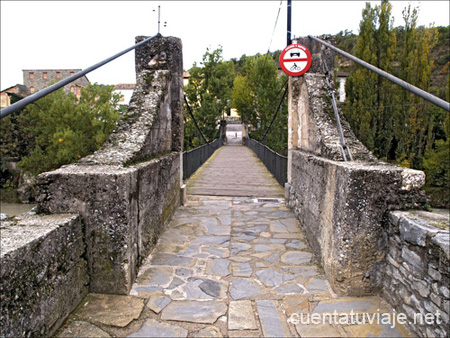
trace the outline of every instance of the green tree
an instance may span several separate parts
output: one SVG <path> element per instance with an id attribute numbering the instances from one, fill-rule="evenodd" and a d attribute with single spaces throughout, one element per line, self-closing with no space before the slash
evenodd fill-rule
<path id="1" fill-rule="evenodd" d="M 218 137 L 218 122 L 222 117 L 231 107 L 231 94 L 234 77 L 232 61 L 224 62 L 222 55 L 222 48 L 220 47 L 211 52 L 208 48 L 203 56 L 203 60 L 200 67 L 195 64 L 189 71 L 190 75 L 188 84 L 185 88 L 185 93 L 194 116 L 201 130 L 208 142 Z M 189 115 L 185 114 L 185 149 L 196 148 L 204 143 L 194 125 Z"/>
<path id="2" fill-rule="evenodd" d="M 29 155 L 23 157 L 19 164 L 24 170 L 37 174 L 58 168 L 62 165 L 71 163 L 95 151 L 107 140 L 120 118 L 118 110 L 119 95 L 113 93 L 114 86 L 103 86 L 96 84 L 82 88 L 79 101 L 73 93 L 66 93 L 61 89 L 27 106 L 21 116 L 25 126 L 24 131 L 29 137 L 33 138 L 35 146 Z"/>
<path id="3" fill-rule="evenodd" d="M 377 75 L 364 67 L 357 65 L 355 69 L 349 77 L 346 83 L 346 89 L 348 106 L 345 114 L 356 135 L 369 149 L 373 151 L 375 147 L 375 138 L 376 128 L 374 128 L 375 121 L 372 107 L 376 106 L 379 95 L 377 91 L 377 86 L 378 82 Z M 360 23 L 360 34 L 356 45 L 355 56 L 362 59 L 367 62 L 374 65 L 378 65 L 378 55 L 376 37 L 376 31 L 377 11 L 371 7 L 370 3 L 367 3 L 362 13 L 362 19 Z"/>
<path id="4" fill-rule="evenodd" d="M 279 77 L 276 63 L 272 55 L 269 53 L 265 55 L 258 55 L 247 58 L 245 69 L 245 75 L 236 75 L 233 88 L 233 104 L 244 121 L 252 126 L 252 137 L 258 140 L 262 138 L 264 134 L 271 122 L 281 99 L 286 81 L 286 76 Z M 286 153 L 287 149 L 287 105 L 285 101 L 272 126 L 265 143 L 277 152 Z"/>
<path id="5" fill-rule="evenodd" d="M 438 36 L 436 28 L 417 27 L 418 12 L 417 8 L 413 8 L 409 5 L 403 12 L 403 18 L 405 22 L 405 32 L 404 43 L 401 56 L 401 66 L 400 75 L 402 79 L 426 91 L 429 91 L 433 61 L 431 57 L 431 50 L 437 42 Z M 396 133 L 399 143 L 397 150 L 397 157 L 399 161 L 406 160 L 413 168 L 421 168 L 421 163 L 427 144 L 430 140 L 428 129 L 431 126 L 430 121 L 430 106 L 423 104 L 423 100 L 410 92 L 403 89 L 402 94 L 402 102 L 405 104 L 401 112 L 397 117 L 396 125 L 398 129 Z"/>
<path id="6" fill-rule="evenodd" d="M 5 117 L 0 120 L 0 128 L 2 137 L 0 139 L 0 161 L 9 158 L 20 159 L 24 154 L 28 154 L 34 146 L 34 139 L 29 134 L 24 132 L 24 128 L 26 128 L 27 121 L 23 118 L 22 109 Z M 11 96 L 11 105 L 21 99 L 16 96 Z"/>
<path id="7" fill-rule="evenodd" d="M 346 112 L 346 116 L 361 141 L 379 157 L 388 158 L 393 143 L 393 125 L 394 107 L 396 100 L 396 89 L 392 83 L 373 72 L 361 66 L 356 66 L 346 85 L 349 103 Z M 371 7 L 370 3 L 366 3 L 360 24 L 360 32 L 355 50 L 356 56 L 373 65 L 388 72 L 392 72 L 395 53 L 396 41 L 393 29 L 393 19 L 391 18 L 392 6 L 389 2 L 385 0 L 379 6 Z"/>
<path id="8" fill-rule="evenodd" d="M 446 119 L 444 124 L 445 128 L 446 138 L 437 140 L 434 144 L 434 146 L 427 149 L 423 161 L 423 167 L 426 174 L 426 182 L 425 189 L 427 193 L 431 198 L 434 205 L 448 208 L 450 203 L 450 122 L 450 114 L 446 114 Z"/>

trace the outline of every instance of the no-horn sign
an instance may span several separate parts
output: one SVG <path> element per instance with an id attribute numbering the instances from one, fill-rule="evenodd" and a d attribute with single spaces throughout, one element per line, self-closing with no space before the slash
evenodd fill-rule
<path id="1" fill-rule="evenodd" d="M 312 60 L 311 55 L 309 51 L 305 46 L 298 44 L 291 44 L 284 49 L 281 54 L 279 59 L 280 65 L 283 71 L 287 74 L 291 76 L 298 76 L 302 75 L 308 71 L 311 65 Z"/>

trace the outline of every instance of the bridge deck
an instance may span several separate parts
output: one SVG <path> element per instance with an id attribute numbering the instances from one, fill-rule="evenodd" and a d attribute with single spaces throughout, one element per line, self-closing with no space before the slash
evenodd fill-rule
<path id="1" fill-rule="evenodd" d="M 186 205 L 179 208 L 144 265 L 140 269 L 139 274 L 129 296 L 89 294 L 58 333 L 63 337 L 90 336 L 171 337 L 343 337 L 380 336 L 399 337 L 408 335 L 401 326 L 392 327 L 386 323 L 362 323 L 362 317 L 352 326 L 352 311 L 374 315 L 392 312 L 384 301 L 377 297 L 355 298 L 339 298 L 334 295 L 320 265 L 316 262 L 294 215 L 284 204 L 284 200 L 264 202 L 249 196 L 281 196 L 283 190 L 257 163 L 256 158 L 245 148 L 228 146 L 219 150 L 187 185 L 190 190 Z M 332 325 L 328 323 L 335 310 L 340 314 Z M 347 314 L 347 324 L 336 321 Z M 204 196 L 204 194 L 217 195 L 229 194 L 236 196 Z M 323 325 L 319 318 L 325 318 Z"/>
<path id="2" fill-rule="evenodd" d="M 201 167 L 197 171 L 187 182 L 187 193 L 194 195 L 227 196 L 266 197 L 284 197 L 284 190 L 253 152 L 247 147 L 239 145 L 232 145 L 222 147 L 216 151 L 206 163 Z"/>

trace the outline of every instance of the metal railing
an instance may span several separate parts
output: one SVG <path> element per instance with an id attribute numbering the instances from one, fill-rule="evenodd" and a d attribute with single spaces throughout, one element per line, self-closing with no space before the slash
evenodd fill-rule
<path id="1" fill-rule="evenodd" d="M 244 138 L 244 144 L 252 150 L 253 150 L 258 157 L 272 174 L 281 186 L 283 187 L 287 181 L 287 172 L 288 160 L 286 156 L 282 156 L 266 146 L 259 142 L 253 139 L 249 138 Z"/>
<path id="2" fill-rule="evenodd" d="M 72 82 L 94 70 L 101 67 L 106 64 L 115 59 L 144 44 L 157 37 L 163 36 L 159 33 L 142 41 L 98 63 L 60 81 L 31 95 L 26 97 L 15 103 L 5 108 L 0 111 L 0 118 L 6 117 L 10 114 L 23 108 L 29 104 L 34 102 L 39 99 L 57 90 Z"/>
<path id="3" fill-rule="evenodd" d="M 215 151 L 223 145 L 223 139 L 219 138 L 210 143 L 204 145 L 191 150 L 183 152 L 183 180 L 188 179 L 191 175 L 195 173 L 200 166 L 204 164 Z"/>

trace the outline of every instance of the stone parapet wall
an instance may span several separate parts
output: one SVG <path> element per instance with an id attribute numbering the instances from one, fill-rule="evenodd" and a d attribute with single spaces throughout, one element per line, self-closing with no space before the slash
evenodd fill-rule
<path id="1" fill-rule="evenodd" d="M 0 280 L 0 337 L 9 337 L 50 336 L 61 325 L 63 321 L 84 297 L 87 293 L 89 280 L 85 256 L 85 247 L 83 239 L 83 226 L 81 216 L 67 214 L 41 216 L 35 215 L 22 216 L 14 221 L 2 222 L 1 231 Z"/>
<path id="2" fill-rule="evenodd" d="M 374 290 L 375 269 L 378 263 L 383 259 L 386 246 L 386 239 L 381 225 L 388 210 L 417 207 L 426 201 L 421 189 L 425 179 L 423 172 L 388 165 L 383 163 L 373 164 L 361 162 L 346 162 L 334 161 L 299 150 L 292 150 L 292 169 L 291 180 L 286 187 L 286 203 L 293 210 L 305 232 L 310 245 L 320 261 L 333 288 L 340 295 L 358 296 L 372 294 Z"/>
<path id="3" fill-rule="evenodd" d="M 395 211 L 390 213 L 386 231 L 388 240 L 385 259 L 377 266 L 377 277 L 376 282 L 384 299 L 394 307 L 398 313 L 405 314 L 410 327 L 418 336 L 431 337 L 445 337 L 449 336 L 450 294 L 449 288 L 450 280 L 449 262 L 450 254 L 450 236 L 448 230 L 443 230 L 435 226 L 448 225 L 449 220 L 448 216 L 442 216 L 422 211 Z"/>
<path id="4" fill-rule="evenodd" d="M 40 203 L 41 210 L 52 213 L 69 212 L 78 213 L 83 217 L 85 224 L 84 236 L 86 241 L 89 272 L 91 277 L 90 292 L 124 294 L 128 293 L 134 281 L 138 265 L 146 258 L 162 229 L 180 203 L 180 157 L 176 151 L 155 159 L 127 167 L 112 165 L 72 165 L 39 176 L 39 185 L 41 194 Z"/>

